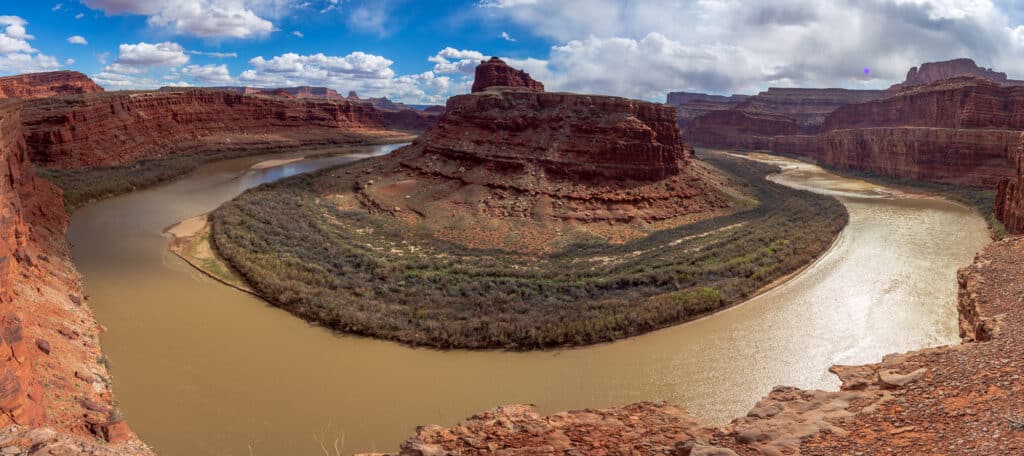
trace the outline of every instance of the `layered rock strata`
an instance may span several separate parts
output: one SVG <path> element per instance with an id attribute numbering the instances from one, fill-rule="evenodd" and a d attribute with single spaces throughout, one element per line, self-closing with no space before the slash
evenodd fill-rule
<path id="1" fill-rule="evenodd" d="M 691 165 L 692 150 L 683 143 L 675 121 L 674 107 L 614 97 L 540 92 L 534 90 L 505 88 L 449 98 L 445 113 L 436 127 L 407 147 L 396 152 L 389 159 L 401 165 L 401 171 L 372 175 L 363 180 L 375 182 L 373 186 L 364 186 L 360 193 L 368 206 L 385 208 L 402 207 L 423 214 L 449 212 L 442 207 L 475 207 L 489 203 L 493 192 L 510 193 L 496 199 L 519 199 L 525 214 L 541 214 L 558 220 L 599 221 L 661 220 L 691 213 L 700 213 L 727 205 Z M 444 196 L 428 190 L 448 184 L 460 186 Z M 483 192 L 465 192 L 469 187 L 480 187 Z"/>
<path id="2" fill-rule="evenodd" d="M 1024 233 L 1024 134 L 1020 138 L 1020 144 L 1016 152 L 1016 173 L 1013 177 L 1002 179 L 997 186 L 994 211 L 995 215 L 1005 226 L 1008 231 L 1015 233 Z"/>
<path id="3" fill-rule="evenodd" d="M 540 92 L 544 92 L 544 85 L 530 77 L 530 75 L 524 71 L 510 67 L 502 59 L 493 56 L 490 60 L 481 62 L 476 68 L 474 82 L 472 88 L 473 93 L 479 92 L 487 89 L 491 87 L 511 87 L 527 89 Z"/>
<path id="4" fill-rule="evenodd" d="M 86 444 L 83 438 L 50 438 L 62 434 L 105 439 L 118 445 L 110 449 L 111 454 L 148 454 L 148 449 L 142 445 L 123 421 L 113 404 L 108 373 L 102 363 L 98 339 L 100 328 L 87 305 L 64 238 L 68 217 L 64 211 L 60 190 L 36 176 L 28 155 L 21 129 L 21 101 L 0 103 L 0 344 L 4 348 L 0 357 L 0 426 L 17 425 L 26 428 L 50 428 L 44 440 L 39 433 L 30 433 L 16 439 L 19 446 L 24 441 L 35 451 L 60 442 L 74 441 Z M 2 441 L 15 442 L 5 430 Z"/>
<path id="5" fill-rule="evenodd" d="M 386 129 L 386 122 L 382 114 L 371 106 L 355 102 L 318 99 L 292 100 L 261 96 L 250 96 L 221 90 L 184 90 L 186 91 L 123 92 L 33 100 L 27 104 L 23 114 L 25 136 L 33 161 L 43 166 L 58 168 L 72 168 L 130 163 L 140 159 L 175 154 L 188 154 L 214 150 L 276 148 L 280 147 L 353 143 Z"/>
<path id="6" fill-rule="evenodd" d="M 25 99 L 67 95 L 104 92 L 103 88 L 98 85 L 82 73 L 71 71 L 56 71 L 52 72 L 23 74 L 14 76 L 0 77 L 0 98 L 20 98 Z"/>
<path id="7" fill-rule="evenodd" d="M 476 415 L 453 427 L 423 426 L 401 446 L 400 455 L 525 453 L 536 454 L 606 453 L 610 454 L 745 455 L 784 454 L 824 455 L 839 454 L 947 454 L 970 455 L 1017 454 L 1024 452 L 1024 383 L 1019 379 L 1024 366 L 1024 309 L 1020 297 L 1024 292 L 1024 237 L 1014 237 L 989 245 L 977 257 L 973 265 L 959 272 L 959 296 L 960 332 L 965 345 L 934 348 L 885 357 L 881 363 L 859 366 L 835 366 L 831 370 L 843 380 L 839 392 L 801 390 L 789 387 L 777 387 L 745 416 L 721 427 L 703 426 L 672 405 L 640 403 L 614 409 L 571 411 L 545 417 L 533 412 L 529 406 L 506 406 Z"/>

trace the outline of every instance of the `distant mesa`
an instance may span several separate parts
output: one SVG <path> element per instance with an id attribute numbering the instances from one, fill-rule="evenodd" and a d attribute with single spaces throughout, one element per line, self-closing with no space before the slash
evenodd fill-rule
<path id="1" fill-rule="evenodd" d="M 925 63 L 919 67 L 912 67 L 908 72 L 904 82 L 891 86 L 889 90 L 899 90 L 915 86 L 929 84 L 943 80 L 959 77 L 970 76 L 985 79 L 1003 85 L 1024 85 L 1024 81 L 1009 80 L 1006 73 L 996 71 L 978 66 L 971 58 L 960 58 L 946 61 Z"/>
<path id="2" fill-rule="evenodd" d="M 57 96 L 104 92 L 104 89 L 82 73 L 74 71 L 56 71 L 54 72 L 34 73 L 3 77 L 0 77 L 0 98 L 20 98 L 24 99 L 43 98 Z"/>
<path id="3" fill-rule="evenodd" d="M 480 92 L 492 87 L 513 87 L 529 89 L 539 92 L 544 92 L 544 84 L 535 80 L 525 71 L 513 68 L 501 59 L 497 57 L 493 57 L 489 60 L 483 61 L 477 67 L 475 73 L 475 79 L 472 88 L 473 93 Z"/>

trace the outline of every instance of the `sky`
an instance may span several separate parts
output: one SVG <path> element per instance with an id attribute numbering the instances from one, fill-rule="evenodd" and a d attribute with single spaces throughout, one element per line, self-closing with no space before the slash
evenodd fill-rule
<path id="1" fill-rule="evenodd" d="M 819 87 L 884 88 L 903 79 L 908 69 L 923 62 L 969 57 L 981 64 L 1024 80 L 1024 2 L 1009 0 L 689 0 L 117 0 L 0 0 L 0 75 L 65 69 L 81 71 L 109 90 L 188 86 L 244 85 L 262 87 L 313 85 L 416 104 L 441 103 L 449 96 L 470 91 L 474 66 L 482 59 L 496 55 L 530 73 L 550 90 L 604 94 L 659 101 L 671 90 L 719 94 L 754 93 L 770 87 Z"/>

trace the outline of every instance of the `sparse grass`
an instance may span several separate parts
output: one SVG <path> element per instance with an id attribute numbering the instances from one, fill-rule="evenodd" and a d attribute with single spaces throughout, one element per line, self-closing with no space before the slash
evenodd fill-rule
<path id="1" fill-rule="evenodd" d="M 391 218 L 322 204 L 312 183 L 328 177 L 332 170 L 291 178 L 250 190 L 212 213 L 212 239 L 220 255 L 233 265 L 262 296 L 301 317 L 340 331 L 441 348 L 502 348 L 518 350 L 597 343 L 627 337 L 685 321 L 744 300 L 773 281 L 802 267 L 826 250 L 847 221 L 846 209 L 834 198 L 784 187 L 763 178 L 777 167 L 713 153 L 704 159 L 732 176 L 732 184 L 756 196 L 760 204 L 728 215 L 664 230 L 624 244 L 615 245 L 593 240 L 579 242 L 549 255 L 522 255 L 499 250 L 476 250 L 436 239 L 423 229 L 409 227 Z"/>

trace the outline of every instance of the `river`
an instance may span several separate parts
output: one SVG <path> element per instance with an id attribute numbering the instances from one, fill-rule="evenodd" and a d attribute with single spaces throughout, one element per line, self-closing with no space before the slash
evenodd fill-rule
<path id="1" fill-rule="evenodd" d="M 956 274 L 988 240 L 985 222 L 976 212 L 946 200 L 905 195 L 875 185 L 832 175 L 812 165 L 770 156 L 757 157 L 783 165 L 786 171 L 772 178 L 782 184 L 835 195 L 847 206 L 851 219 L 830 250 L 792 280 L 741 305 L 700 320 L 613 343 L 575 349 L 523 353 L 418 349 L 371 339 L 337 334 L 309 324 L 252 296 L 212 281 L 169 252 L 163 230 L 172 224 L 213 209 L 248 188 L 284 177 L 392 150 L 396 146 L 372 146 L 356 156 L 293 162 L 265 169 L 251 169 L 254 164 L 273 158 L 286 160 L 302 154 L 280 154 L 216 162 L 170 184 L 105 200 L 74 212 L 68 236 L 98 321 L 109 329 L 100 339 L 109 361 L 119 406 L 136 432 L 162 455 L 238 455 L 321 454 L 320 440 L 330 449 L 337 438 L 345 453 L 393 450 L 421 424 L 451 425 L 472 414 L 501 404 L 534 403 L 541 412 L 622 405 L 638 401 L 670 401 L 715 424 L 742 415 L 775 385 L 836 389 L 839 381 L 827 371 L 829 365 L 877 362 L 885 354 L 957 342 Z"/>

